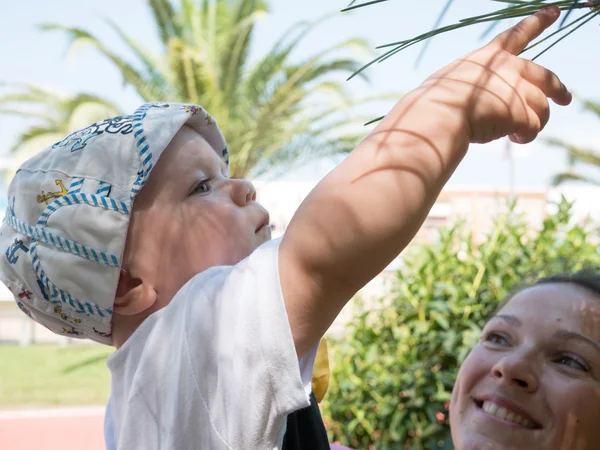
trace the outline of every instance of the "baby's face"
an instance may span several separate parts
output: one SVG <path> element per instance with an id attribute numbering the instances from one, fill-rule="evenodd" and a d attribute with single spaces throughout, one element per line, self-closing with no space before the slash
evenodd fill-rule
<path id="1" fill-rule="evenodd" d="M 135 200 L 127 241 L 125 261 L 136 277 L 149 279 L 156 291 L 160 303 L 166 304 L 184 284 L 195 275 L 213 266 L 236 264 L 250 254 L 259 246 L 271 238 L 268 212 L 256 202 L 256 191 L 249 181 L 229 179 L 224 173 L 224 163 L 210 146 L 196 131 L 184 126 L 167 147 L 154 168 L 146 184 Z"/>

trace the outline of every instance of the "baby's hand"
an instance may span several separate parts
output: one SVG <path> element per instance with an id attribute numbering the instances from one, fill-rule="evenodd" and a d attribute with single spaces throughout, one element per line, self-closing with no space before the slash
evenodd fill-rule
<path id="1" fill-rule="evenodd" d="M 540 11 L 499 35 L 490 43 L 443 68 L 425 81 L 418 91 L 429 100 L 450 108 L 461 114 L 469 141 L 473 143 L 485 143 L 508 135 L 513 142 L 524 143 L 532 142 L 549 120 L 549 98 L 559 105 L 568 105 L 573 97 L 555 74 L 539 65 L 516 56 L 533 40 L 556 21 L 560 14 L 559 8 L 551 7 Z"/>

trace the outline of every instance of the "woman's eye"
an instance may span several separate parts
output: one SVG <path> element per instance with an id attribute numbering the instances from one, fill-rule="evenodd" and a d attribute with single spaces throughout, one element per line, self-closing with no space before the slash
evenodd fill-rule
<path id="1" fill-rule="evenodd" d="M 208 181 L 202 181 L 195 187 L 193 193 L 206 193 L 210 191 L 210 188 L 208 184 Z"/>
<path id="2" fill-rule="evenodd" d="M 555 362 L 568 367 L 585 372 L 589 372 L 590 370 L 588 366 L 582 362 L 578 360 L 578 359 L 566 354 L 563 354 L 556 358 Z"/>
<path id="3" fill-rule="evenodd" d="M 485 341 L 495 345 L 500 345 L 504 346 L 509 344 L 506 338 L 500 334 L 494 332 L 490 332 L 485 335 L 484 338 Z"/>

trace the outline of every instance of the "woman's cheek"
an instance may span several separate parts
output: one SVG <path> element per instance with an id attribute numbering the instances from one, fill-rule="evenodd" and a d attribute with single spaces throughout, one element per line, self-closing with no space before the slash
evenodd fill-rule
<path id="1" fill-rule="evenodd" d="M 489 350 L 486 349 L 482 343 L 478 343 L 466 357 L 459 371 L 459 377 L 464 378 L 464 382 L 471 387 L 481 378 L 489 373 L 495 362 L 495 359 Z"/>
<path id="2" fill-rule="evenodd" d="M 548 400 L 553 406 L 552 408 L 558 416 L 558 420 L 562 423 L 563 432 L 565 436 L 586 436 L 591 440 L 587 443 L 589 448 L 600 448 L 600 384 L 595 386 L 583 386 L 577 387 L 575 383 L 568 383 L 561 388 L 552 389 L 553 393 L 552 398 Z"/>

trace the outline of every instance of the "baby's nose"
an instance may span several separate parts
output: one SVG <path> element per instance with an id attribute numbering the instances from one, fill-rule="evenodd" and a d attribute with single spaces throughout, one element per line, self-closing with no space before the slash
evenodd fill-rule
<path id="1" fill-rule="evenodd" d="M 256 200 L 256 190 L 254 186 L 250 181 L 241 179 L 237 179 L 235 180 L 231 180 L 233 184 L 232 197 L 235 203 L 240 206 L 246 206 L 250 202 Z"/>

